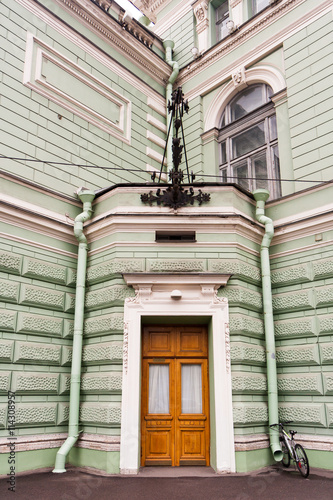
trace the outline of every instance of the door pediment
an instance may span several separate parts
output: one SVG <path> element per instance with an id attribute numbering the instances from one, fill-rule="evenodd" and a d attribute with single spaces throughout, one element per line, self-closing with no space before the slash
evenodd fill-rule
<path id="1" fill-rule="evenodd" d="M 168 310 L 171 302 L 175 304 L 182 301 L 182 309 L 186 303 L 189 306 L 195 302 L 216 303 L 226 302 L 226 298 L 219 298 L 216 293 L 220 287 L 226 285 L 232 274 L 213 274 L 199 273 L 193 274 L 171 273 L 124 273 L 123 276 L 126 283 L 134 288 L 136 293 L 135 297 L 126 299 L 127 304 L 139 304 L 148 300 L 151 304 L 155 303 L 161 306 L 161 301 Z"/>

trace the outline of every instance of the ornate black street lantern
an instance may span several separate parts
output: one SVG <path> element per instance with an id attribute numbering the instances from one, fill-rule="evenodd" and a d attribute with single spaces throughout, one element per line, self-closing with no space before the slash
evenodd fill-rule
<path id="1" fill-rule="evenodd" d="M 194 194 L 194 190 L 191 186 L 186 190 L 182 184 L 185 173 L 179 168 L 182 157 L 182 151 L 184 150 L 188 182 L 189 184 L 193 183 L 195 176 L 193 173 L 189 174 L 182 120 L 184 113 L 188 113 L 189 107 L 187 101 L 184 101 L 184 96 L 181 87 L 180 87 L 172 93 L 172 101 L 168 103 L 168 112 L 172 114 L 169 127 L 158 183 L 160 183 L 168 141 L 170 133 L 172 121 L 174 121 L 175 136 L 172 140 L 172 151 L 173 167 L 169 174 L 169 178 L 171 182 L 165 190 L 157 189 L 155 194 L 151 191 L 147 194 L 142 194 L 141 199 L 143 203 L 148 203 L 151 207 L 154 202 L 160 205 L 176 209 L 188 205 L 193 205 L 196 200 L 199 205 L 210 200 L 210 194 L 204 193 L 199 189 L 198 194 Z M 181 130 L 183 145 L 181 145 L 181 139 L 178 135 Z M 154 182 L 156 178 L 155 172 L 152 177 Z"/>

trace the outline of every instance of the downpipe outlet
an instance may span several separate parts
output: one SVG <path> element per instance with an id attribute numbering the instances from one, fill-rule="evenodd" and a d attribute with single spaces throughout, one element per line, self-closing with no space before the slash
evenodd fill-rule
<path id="1" fill-rule="evenodd" d="M 166 105 L 167 127 L 168 131 L 170 126 L 170 122 L 172 119 L 172 115 L 168 111 L 168 103 L 171 102 L 172 93 L 173 89 L 173 85 L 178 77 L 179 71 L 179 64 L 175 61 L 172 60 L 172 51 L 174 47 L 174 41 L 169 39 L 164 41 L 163 45 L 165 49 L 165 61 L 171 66 L 173 70 L 170 76 L 166 86 Z M 172 142 L 173 141 L 169 140 L 167 146 L 167 168 L 169 174 L 173 168 L 172 153 Z M 171 123 L 170 133 L 169 137 L 173 137 L 173 127 Z"/>
<path id="2" fill-rule="evenodd" d="M 256 219 L 265 226 L 265 233 L 261 245 L 261 263 L 262 285 L 263 304 L 266 351 L 268 394 L 268 407 L 269 425 L 279 423 L 278 410 L 277 369 L 276 368 L 275 336 L 273 315 L 270 266 L 269 255 L 269 249 L 274 233 L 273 221 L 265 215 L 265 203 L 269 196 L 269 191 L 262 189 L 258 189 L 252 193 L 256 201 Z M 269 427 L 270 446 L 273 456 L 276 461 L 281 461 L 283 456 L 279 441 L 279 433 L 275 430 Z"/>
<path id="3" fill-rule="evenodd" d="M 79 428 L 79 415 L 80 393 L 81 369 L 82 350 L 83 338 L 84 312 L 85 290 L 87 259 L 88 246 L 86 237 L 83 231 L 83 223 L 92 217 L 92 202 L 95 196 L 94 192 L 85 188 L 81 188 L 77 191 L 77 195 L 83 204 L 83 212 L 77 216 L 74 222 L 74 234 L 79 243 L 78 248 L 77 275 L 75 302 L 74 324 L 73 347 L 70 388 L 69 421 L 68 436 L 66 440 L 58 451 L 56 457 L 55 467 L 52 472 L 55 473 L 61 473 L 66 472 L 65 463 L 68 454 L 75 444 L 78 439 L 80 433 Z"/>

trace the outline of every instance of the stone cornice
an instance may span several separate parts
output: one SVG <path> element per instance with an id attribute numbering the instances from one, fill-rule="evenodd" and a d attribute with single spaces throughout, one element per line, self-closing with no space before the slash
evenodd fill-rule
<path id="1" fill-rule="evenodd" d="M 134 5 L 149 18 L 152 22 L 156 22 L 156 13 L 157 13 L 169 4 L 172 0 L 132 0 L 133 5 Z"/>
<path id="2" fill-rule="evenodd" d="M 0 221 L 9 225 L 32 231 L 39 234 L 77 246 L 77 241 L 74 236 L 73 231 L 74 220 L 65 214 L 60 214 L 18 199 L 2 194 L 0 205 Z"/>
<path id="3" fill-rule="evenodd" d="M 143 69 L 158 83 L 163 86 L 168 79 L 172 71 L 168 64 L 166 63 L 148 47 L 155 37 L 137 23 L 131 20 L 131 26 L 135 24 L 135 37 L 127 27 L 129 23 L 124 23 L 118 22 L 97 5 L 90 0 L 80 0 L 80 2 L 73 0 L 53 0 L 60 6 L 72 14 L 91 30 L 98 34 L 98 36 L 111 45 L 111 47 L 124 56 L 138 67 Z M 20 4 L 40 17 L 49 18 L 50 14 L 45 11 L 33 0 L 15 0 Z M 53 23 L 63 24 L 54 17 Z M 59 31 L 63 32 L 63 28 L 59 28 Z M 159 39 L 158 43 L 163 51 Z"/>
<path id="4" fill-rule="evenodd" d="M 152 78 L 162 85 L 167 81 L 171 73 L 171 68 L 149 48 L 152 44 L 154 39 L 153 35 L 149 35 L 146 30 L 134 21 L 119 23 L 96 5 L 90 0 L 80 0 L 80 2 L 73 0 L 56 0 L 56 2 L 63 6 L 105 39 L 116 49 L 126 56 L 129 60 L 137 65 L 146 69 Z"/>

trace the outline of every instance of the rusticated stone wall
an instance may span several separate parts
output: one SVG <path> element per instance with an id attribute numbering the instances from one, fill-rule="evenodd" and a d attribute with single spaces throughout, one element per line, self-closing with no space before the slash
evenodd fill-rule
<path id="1" fill-rule="evenodd" d="M 0 252 L 0 298 L 1 302 L 0 321 L 0 432 L 4 436 L 7 422 L 6 392 L 10 390 L 16 393 L 16 435 L 27 434 L 63 432 L 67 429 L 69 408 L 70 370 L 72 355 L 72 343 L 75 294 L 76 260 L 26 247 L 4 245 Z M 88 314 L 84 329 L 85 345 L 83 346 L 80 421 L 89 431 L 106 433 L 105 427 L 118 434 L 120 426 L 120 406 L 122 375 L 123 302 L 126 297 L 133 295 L 133 290 L 111 280 L 108 286 L 102 285 L 91 291 L 87 287 L 86 306 Z M 136 270 L 135 264 L 115 260 L 112 264 L 114 271 Z M 91 269 L 89 277 L 96 282 L 99 269 L 95 267 L 95 274 Z M 90 317 L 89 312 L 97 310 L 97 315 Z M 106 314 L 100 314 L 105 308 Z"/>
<path id="2" fill-rule="evenodd" d="M 307 433 L 331 435 L 333 426 L 333 400 L 332 395 L 333 355 L 333 265 L 332 251 L 329 249 L 324 252 L 305 253 L 294 258 L 272 261 L 273 304 L 275 317 L 278 373 L 278 385 L 280 401 L 280 414 L 282 419 L 295 421 L 302 432 Z"/>

